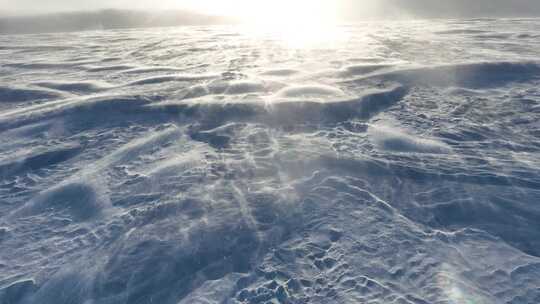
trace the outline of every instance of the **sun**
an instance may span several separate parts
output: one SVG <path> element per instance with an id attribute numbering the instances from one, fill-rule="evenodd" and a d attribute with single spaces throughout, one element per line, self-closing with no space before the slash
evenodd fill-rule
<path id="1" fill-rule="evenodd" d="M 217 0 L 199 0 L 193 4 L 197 10 L 211 14 L 229 16 L 238 19 L 250 33 L 258 34 L 271 35 L 284 41 L 292 47 L 308 47 L 337 37 L 335 30 L 339 8 L 336 0 L 267 0 L 263 1 L 247 0 L 233 0 L 229 1 Z"/>
<path id="2" fill-rule="evenodd" d="M 193 0 L 193 6 L 203 12 L 213 14 L 230 16 L 238 18 L 245 22 L 277 25 L 285 23 L 290 24 L 296 24 L 316 22 L 321 22 L 326 23 L 331 21 L 335 18 L 335 14 L 337 10 L 337 5 L 335 0 L 261 0 L 257 1 L 253 0 L 232 0 L 228 1 L 218 0 Z"/>

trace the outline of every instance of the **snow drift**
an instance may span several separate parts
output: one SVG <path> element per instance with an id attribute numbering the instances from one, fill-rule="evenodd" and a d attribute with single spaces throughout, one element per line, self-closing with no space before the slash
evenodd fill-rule
<path id="1" fill-rule="evenodd" d="M 353 25 L 340 28 L 351 38 L 341 44 L 291 49 L 276 37 L 253 37 L 234 27 L 210 26 L 147 30 L 111 31 L 40 35 L 0 36 L 0 191 L 0 303 L 18 304 L 201 303 L 538 303 L 540 275 L 540 89 L 540 45 L 533 33 L 540 29 L 538 20 L 448 20 Z"/>

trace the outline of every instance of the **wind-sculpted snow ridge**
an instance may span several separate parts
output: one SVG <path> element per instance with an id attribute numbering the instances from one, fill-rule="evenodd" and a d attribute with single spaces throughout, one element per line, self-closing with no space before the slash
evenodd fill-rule
<path id="1" fill-rule="evenodd" d="M 258 36 L 237 27 L 195 27 L 37 35 L 0 36 L 0 246 L 0 304 L 227 303 L 419 303 L 540 304 L 540 48 L 538 20 L 488 19 L 373 23 L 339 27 L 346 39 L 333 43 L 310 43 L 302 47 L 272 36 Z"/>

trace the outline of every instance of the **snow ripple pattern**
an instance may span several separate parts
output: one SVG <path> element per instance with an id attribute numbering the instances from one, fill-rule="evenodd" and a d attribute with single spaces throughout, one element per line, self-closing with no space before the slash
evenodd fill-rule
<path id="1" fill-rule="evenodd" d="M 0 303 L 21 304 L 337 303 L 540 304 L 540 56 L 540 20 L 488 19 L 366 23 L 339 28 L 348 38 L 339 43 L 294 48 L 273 37 L 253 37 L 234 27 L 220 26 L 9 36 L 0 36 L 0 278 Z"/>

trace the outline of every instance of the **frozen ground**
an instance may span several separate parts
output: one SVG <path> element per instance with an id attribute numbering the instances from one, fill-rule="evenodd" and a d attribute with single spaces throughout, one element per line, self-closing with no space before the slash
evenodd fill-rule
<path id="1" fill-rule="evenodd" d="M 233 27 L 202 27 L 0 37 L 0 304 L 233 303 L 540 304 L 540 20 L 492 20 L 484 19 L 360 24 L 341 28 L 339 38 L 331 42 L 307 42 L 257 35 Z"/>

